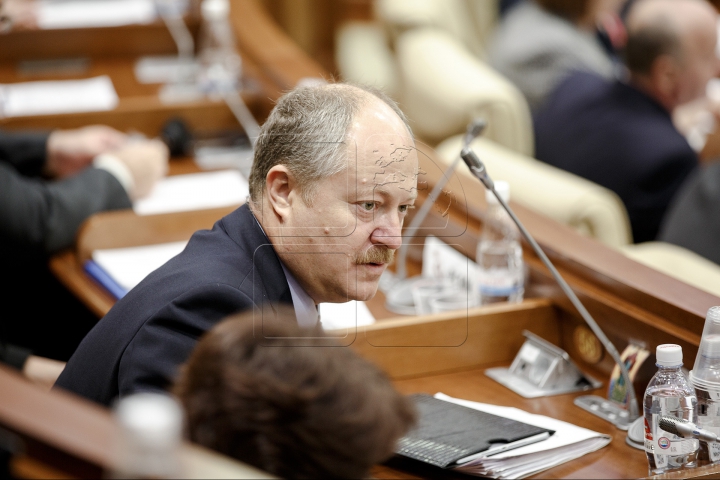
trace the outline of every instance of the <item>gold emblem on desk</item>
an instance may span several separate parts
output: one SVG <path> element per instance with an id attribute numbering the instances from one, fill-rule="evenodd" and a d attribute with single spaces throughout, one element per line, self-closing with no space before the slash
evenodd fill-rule
<path id="1" fill-rule="evenodd" d="M 575 328 L 573 335 L 573 340 L 576 347 L 581 356 L 584 361 L 593 364 L 599 363 L 603 356 L 603 349 L 601 343 L 588 327 L 580 325 Z"/>

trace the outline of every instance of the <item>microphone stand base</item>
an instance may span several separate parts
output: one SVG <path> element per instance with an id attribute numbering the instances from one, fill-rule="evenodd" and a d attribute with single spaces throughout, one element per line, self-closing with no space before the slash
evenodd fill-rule
<path id="1" fill-rule="evenodd" d="M 629 411 L 618 404 L 596 395 L 585 395 L 574 398 L 574 404 L 595 415 L 613 424 L 620 430 L 628 430 L 630 426 L 636 419 L 630 417 Z"/>
<path id="2" fill-rule="evenodd" d="M 644 421 L 644 417 L 639 417 L 634 421 L 632 422 L 628 430 L 628 433 L 626 437 L 626 443 L 632 447 L 645 451 L 645 446 L 644 439 L 645 441 Z"/>

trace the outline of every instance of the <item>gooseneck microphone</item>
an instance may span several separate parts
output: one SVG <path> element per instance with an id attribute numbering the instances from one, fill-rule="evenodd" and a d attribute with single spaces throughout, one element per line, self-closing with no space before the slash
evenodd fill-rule
<path id="1" fill-rule="evenodd" d="M 703 429 L 687 420 L 672 416 L 662 416 L 659 420 L 659 425 L 662 430 L 679 436 L 685 438 L 692 438 L 701 440 L 707 442 L 718 442 L 718 438 L 716 434 Z"/>
<path id="2" fill-rule="evenodd" d="M 414 237 L 430 210 L 436 198 L 438 198 L 442 190 L 451 178 L 454 171 L 460 163 L 460 159 L 458 156 L 453 162 L 443 173 L 442 177 L 436 184 L 428 196 L 428 201 L 424 202 L 416 214 L 407 228 L 403 237 L 403 243 L 398 251 L 397 272 L 395 277 L 396 281 L 404 280 L 407 275 L 406 268 L 409 240 Z M 468 127 L 465 137 L 465 144 L 480 135 L 486 126 L 487 122 L 483 119 L 475 119 Z"/>
<path id="3" fill-rule="evenodd" d="M 628 392 L 630 422 L 639 416 L 636 395 L 626 366 L 615 347 L 609 340 L 566 282 L 562 277 L 537 243 L 517 217 L 512 210 L 495 189 L 494 183 L 483 163 L 469 145 L 477 134 L 473 135 L 476 130 L 473 123 L 471 123 L 464 139 L 464 144 L 460 156 L 466 164 L 475 177 L 479 179 L 487 189 L 491 191 L 516 225 L 525 239 L 531 246 L 534 251 L 548 269 L 562 290 L 600 341 L 619 367 Z"/>

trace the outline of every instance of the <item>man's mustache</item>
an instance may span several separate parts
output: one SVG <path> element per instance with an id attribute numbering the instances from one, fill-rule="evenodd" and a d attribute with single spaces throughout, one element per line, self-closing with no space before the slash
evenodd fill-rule
<path id="1" fill-rule="evenodd" d="M 357 265 L 374 263 L 372 264 L 390 264 L 394 258 L 395 250 L 384 247 L 373 247 L 358 255 L 355 261 Z"/>

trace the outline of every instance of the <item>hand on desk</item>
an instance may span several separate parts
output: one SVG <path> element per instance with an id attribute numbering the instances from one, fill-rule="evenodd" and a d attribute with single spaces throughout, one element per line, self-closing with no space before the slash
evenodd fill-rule
<path id="1" fill-rule="evenodd" d="M 31 355 L 26 360 L 22 371 L 23 375 L 34 383 L 47 388 L 49 390 L 53 385 L 65 367 L 66 363 L 47 358 Z"/>
<path id="2" fill-rule="evenodd" d="M 54 130 L 47 139 L 47 156 L 44 173 L 52 177 L 63 178 L 77 173 L 89 165 L 96 156 L 110 151 L 119 148 L 128 141 L 128 135 L 105 125 L 95 125 L 72 130 Z"/>
<path id="3" fill-rule="evenodd" d="M 167 174 L 168 167 L 169 151 L 166 145 L 160 140 L 154 139 L 152 140 L 139 140 L 127 142 L 121 147 L 108 153 L 117 159 L 126 167 L 132 176 L 133 184 L 129 192 L 131 199 L 136 200 L 148 194 L 156 182 Z"/>
<path id="4" fill-rule="evenodd" d="M 5 0 L 0 3 L 0 13 L 2 29 L 0 33 L 4 33 L 13 30 L 32 30 L 38 28 L 37 9 L 37 2 L 33 0 Z"/>

